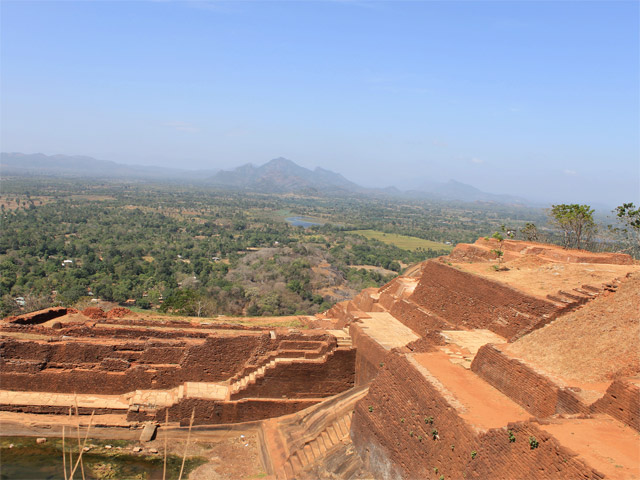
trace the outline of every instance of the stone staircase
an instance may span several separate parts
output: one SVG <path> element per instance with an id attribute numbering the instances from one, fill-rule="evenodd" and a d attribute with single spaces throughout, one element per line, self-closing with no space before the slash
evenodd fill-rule
<path id="1" fill-rule="evenodd" d="M 314 406 L 278 421 L 284 448 L 274 463 L 274 472 L 277 480 L 289 480 L 305 477 L 304 471 L 313 464 L 320 462 L 329 454 L 338 450 L 350 441 L 350 433 L 351 419 L 356 402 L 365 396 L 368 391 L 368 386 L 355 388 L 326 400 Z M 313 478 L 307 473 L 306 477 Z"/>
<path id="2" fill-rule="evenodd" d="M 265 377 L 267 371 L 274 369 L 283 364 L 310 364 L 314 363 L 319 364 L 324 364 L 330 355 L 332 355 L 334 351 L 330 351 L 321 357 L 309 359 L 307 358 L 276 358 L 268 364 L 249 374 L 232 384 L 229 389 L 229 395 L 227 400 L 235 400 L 240 398 L 237 395 L 250 386 L 255 384 L 259 380 Z"/>
<path id="3" fill-rule="evenodd" d="M 265 358 L 271 358 L 268 362 L 260 366 L 239 378 L 233 379 L 229 382 L 228 399 L 230 399 L 249 386 L 254 384 L 260 379 L 264 378 L 267 372 L 278 367 L 278 365 L 300 363 L 324 363 L 333 352 L 338 349 L 349 349 L 353 348 L 351 337 L 342 330 L 329 330 L 335 336 L 337 341 L 336 348 L 324 351 L 320 348 L 316 350 L 286 350 L 278 351 L 276 357 L 268 356 Z"/>
<path id="4" fill-rule="evenodd" d="M 565 308 L 575 308 L 586 303 L 604 292 L 615 292 L 618 286 L 617 280 L 610 283 L 604 284 L 600 287 L 596 287 L 586 284 L 578 288 L 574 288 L 570 291 L 560 290 L 555 294 L 551 294 L 547 295 L 547 298 L 555 303 L 559 306 Z"/>
<path id="5" fill-rule="evenodd" d="M 238 393 L 249 385 L 254 383 L 259 379 L 264 377 L 267 370 L 275 368 L 279 364 L 303 362 L 308 359 L 304 357 L 276 357 L 268 363 L 259 367 L 257 370 L 255 370 L 236 381 L 230 384 L 229 391 L 229 395 L 233 395 Z M 326 360 L 326 355 L 320 358 L 322 361 Z"/>
<path id="6" fill-rule="evenodd" d="M 277 477 L 289 480 L 295 479 L 297 473 L 303 471 L 305 467 L 312 464 L 316 461 L 321 459 L 324 455 L 334 447 L 339 445 L 344 441 L 349 439 L 351 420 L 353 412 L 350 411 L 345 415 L 341 417 L 322 430 L 319 435 L 307 442 L 302 448 L 295 451 L 287 460 L 284 465 L 283 469 Z"/>
<path id="7" fill-rule="evenodd" d="M 350 336 L 343 336 L 341 337 L 336 337 L 337 339 L 337 347 L 340 348 L 349 349 L 353 348 L 352 340 Z"/>

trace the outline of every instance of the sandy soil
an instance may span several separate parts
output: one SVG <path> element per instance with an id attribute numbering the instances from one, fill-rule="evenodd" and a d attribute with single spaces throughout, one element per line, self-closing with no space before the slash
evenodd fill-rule
<path id="1" fill-rule="evenodd" d="M 561 317 L 543 328 L 533 332 L 505 347 L 505 351 L 566 380 L 582 382 L 606 382 L 618 376 L 633 376 L 640 372 L 640 273 L 621 283 L 617 292 L 599 296 L 577 310 Z"/>
<path id="2" fill-rule="evenodd" d="M 189 480 L 249 479 L 263 478 L 266 474 L 259 458 L 258 435 L 253 432 L 245 432 L 233 431 L 215 440 L 202 441 L 195 437 L 195 442 L 189 447 L 188 456 L 201 456 L 207 458 L 208 462 L 192 471 L 189 476 Z M 180 454 L 184 452 L 185 441 L 174 442 L 174 451 Z"/>
<path id="3" fill-rule="evenodd" d="M 457 413 L 474 427 L 482 431 L 505 426 L 510 422 L 529 420 L 531 415 L 513 401 L 478 377 L 475 373 L 451 362 L 448 355 L 441 352 L 435 353 L 424 353 L 414 354 L 413 358 L 421 365 L 425 367 L 455 398 L 462 407 Z"/>
<path id="4" fill-rule="evenodd" d="M 640 479 L 640 451 L 639 434 L 631 428 L 624 425 L 607 416 L 597 416 L 596 418 L 586 419 L 563 419 L 540 427 L 550 433 L 565 446 L 577 453 L 589 464 L 605 475 L 607 479 Z"/>

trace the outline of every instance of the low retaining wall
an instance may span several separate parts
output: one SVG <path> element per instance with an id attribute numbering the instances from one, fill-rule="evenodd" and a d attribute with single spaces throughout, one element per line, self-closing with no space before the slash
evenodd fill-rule
<path id="1" fill-rule="evenodd" d="M 490 384 L 537 417 L 546 417 L 557 413 L 568 414 L 588 413 L 589 409 L 570 388 L 563 387 L 557 384 L 549 378 L 537 372 L 520 360 L 509 356 L 497 346 L 492 344 L 487 344 L 480 348 L 471 365 L 471 370 Z"/>
<path id="2" fill-rule="evenodd" d="M 214 401 L 198 399 L 184 399 L 169 408 L 169 421 L 179 421 L 182 427 L 189 425 L 192 412 L 195 412 L 194 425 L 208 425 L 227 424 L 261 420 L 294 413 L 316 404 L 321 399 L 299 399 L 295 400 L 275 399 L 244 399 L 237 401 Z M 158 409 L 152 416 L 147 416 L 142 412 L 130 412 L 126 418 L 130 421 L 143 421 L 154 420 L 158 422 L 164 422 L 167 408 Z"/>

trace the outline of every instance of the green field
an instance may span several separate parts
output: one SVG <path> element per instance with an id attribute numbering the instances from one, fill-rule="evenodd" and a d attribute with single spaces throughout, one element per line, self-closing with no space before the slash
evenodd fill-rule
<path id="1" fill-rule="evenodd" d="M 404 235 L 380 232 L 375 230 L 355 230 L 348 233 L 360 235 L 370 239 L 374 239 L 389 244 L 393 245 L 399 248 L 412 251 L 422 247 L 424 249 L 452 251 L 453 246 L 442 243 Z"/>

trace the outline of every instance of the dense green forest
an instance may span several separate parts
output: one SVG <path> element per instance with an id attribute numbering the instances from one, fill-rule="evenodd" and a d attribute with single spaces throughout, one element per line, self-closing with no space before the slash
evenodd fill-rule
<path id="1" fill-rule="evenodd" d="M 517 230 L 527 222 L 544 223 L 544 211 L 529 208 L 478 204 L 455 204 L 353 196 L 343 198 L 235 193 L 182 185 L 85 181 L 44 178 L 15 178 L 1 180 L 2 233 L 0 237 L 0 306 L 2 316 L 21 310 L 15 299 L 19 297 L 23 310 L 54 304 L 72 305 L 92 297 L 104 300 L 190 315 L 271 315 L 315 313 L 349 297 L 365 287 L 382 285 L 410 264 L 447 253 L 451 244 L 474 241 L 480 235 L 488 235 L 505 224 Z M 442 248 L 409 250 L 356 234 L 354 230 L 368 230 L 416 237 L 440 243 Z M 320 224 L 307 228 L 292 226 L 285 219 L 291 216 L 305 216 Z"/>

